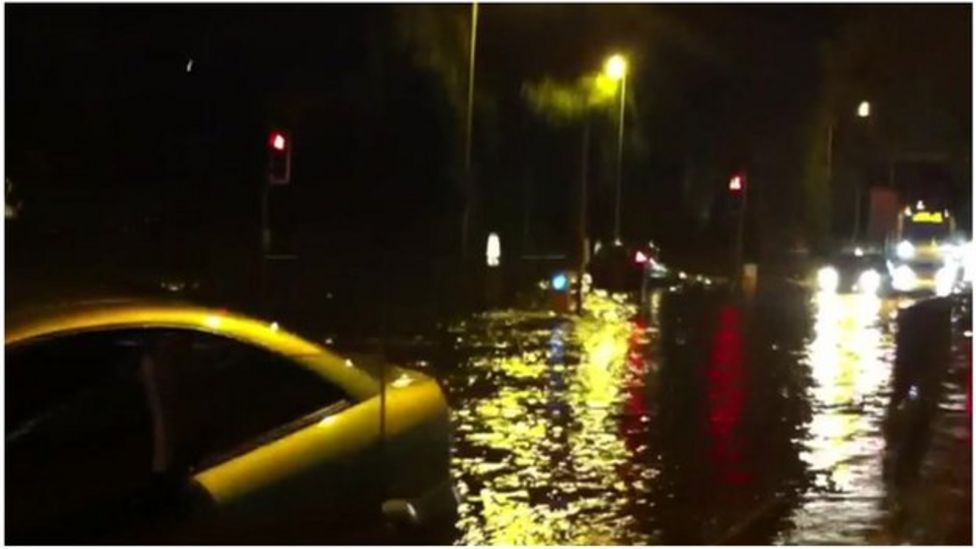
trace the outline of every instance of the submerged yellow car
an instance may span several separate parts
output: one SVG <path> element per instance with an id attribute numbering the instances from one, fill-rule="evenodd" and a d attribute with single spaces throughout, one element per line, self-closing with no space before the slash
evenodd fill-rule
<path id="1" fill-rule="evenodd" d="M 56 544 L 97 543 L 317 543 L 394 543 L 422 532 L 437 532 L 454 521 L 457 500 L 449 476 L 449 416 L 439 384 L 418 372 L 341 357 L 268 323 L 223 311 L 170 303 L 107 301 L 35 310 L 25 315 L 8 315 L 6 334 L 6 542 Z"/>

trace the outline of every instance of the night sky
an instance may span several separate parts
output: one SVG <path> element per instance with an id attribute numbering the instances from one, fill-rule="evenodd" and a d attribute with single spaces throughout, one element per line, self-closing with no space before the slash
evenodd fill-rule
<path id="1" fill-rule="evenodd" d="M 293 184 L 273 195 L 273 219 L 280 245 L 331 271 L 356 272 L 379 256 L 440 266 L 456 259 L 462 205 L 461 154 L 468 6 L 193 6 L 169 5 L 101 6 L 7 5 L 6 9 L 7 174 L 25 208 L 14 232 L 8 223 L 8 264 L 28 265 L 40 247 L 71 265 L 127 262 L 146 270 L 240 270 L 257 250 L 259 200 L 268 130 L 288 128 L 294 137 Z M 629 239 L 721 245 L 724 188 L 729 172 L 744 168 L 763 190 L 754 231 L 807 232 L 818 220 L 792 226 L 782 220 L 832 216 L 823 232 L 844 231 L 846 186 L 825 199 L 834 213 L 810 214 L 804 178 L 817 157 L 827 113 L 850 114 L 857 93 L 882 102 L 872 138 L 889 149 L 906 135 L 925 135 L 921 146 L 956 155 L 935 171 L 969 203 L 968 151 L 971 147 L 970 7 L 740 6 L 483 5 L 479 30 L 474 155 L 476 198 L 471 241 L 479 252 L 486 232 L 497 229 L 513 253 L 571 250 L 578 174 L 579 127 L 554 127 L 528 109 L 521 93 L 524 84 L 547 77 L 568 81 L 599 68 L 606 53 L 620 49 L 632 57 L 625 168 L 624 233 Z M 608 237 L 614 129 L 610 116 L 593 122 L 590 229 L 595 238 Z M 851 173 L 884 173 L 882 163 L 856 166 L 857 130 L 842 119 L 837 125 Z M 896 28 L 907 35 L 874 39 L 877 28 Z M 914 60 L 903 53 L 906 40 L 913 44 Z"/>

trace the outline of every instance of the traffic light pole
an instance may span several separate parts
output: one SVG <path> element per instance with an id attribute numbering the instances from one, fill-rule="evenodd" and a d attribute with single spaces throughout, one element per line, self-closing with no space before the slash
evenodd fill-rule
<path id="1" fill-rule="evenodd" d="M 735 287 L 738 292 L 742 289 L 742 284 L 744 257 L 744 229 L 747 212 L 749 185 L 743 185 L 741 196 L 741 203 L 739 208 L 737 224 L 735 250 Z"/>
<path id="2" fill-rule="evenodd" d="M 291 177 L 291 153 L 292 147 L 290 131 L 277 129 L 270 132 L 267 142 L 268 152 L 266 171 L 262 180 L 260 207 L 260 286 L 261 295 L 264 300 L 270 302 L 270 269 L 269 262 L 272 258 L 272 236 L 270 204 L 272 187 L 278 185 L 289 185 Z"/>
<path id="3" fill-rule="evenodd" d="M 270 181 L 266 177 L 262 182 L 260 206 L 261 225 L 260 230 L 260 255 L 259 259 L 260 263 L 260 284 L 261 300 L 266 306 L 269 299 L 268 268 L 268 257 L 270 250 L 270 243 L 271 239 L 269 217 L 269 209 Z"/>
<path id="4" fill-rule="evenodd" d="M 742 289 L 744 250 L 745 225 L 747 213 L 749 185 L 744 171 L 740 171 L 733 174 L 729 181 L 728 188 L 732 197 L 733 208 L 736 212 L 737 217 L 736 221 L 735 240 L 733 245 L 732 286 L 737 292 Z"/>
<path id="5" fill-rule="evenodd" d="M 261 202 L 261 233 L 260 237 L 261 241 L 261 251 L 263 257 L 268 255 L 270 250 L 270 243 L 271 239 L 269 217 L 269 206 L 270 184 L 267 180 L 262 183 Z"/>

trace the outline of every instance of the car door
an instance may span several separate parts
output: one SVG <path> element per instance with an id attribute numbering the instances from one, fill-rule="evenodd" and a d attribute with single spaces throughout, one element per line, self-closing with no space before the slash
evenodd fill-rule
<path id="1" fill-rule="evenodd" d="M 331 543 L 371 541 L 381 530 L 380 515 L 383 477 L 380 465 L 379 411 L 375 399 L 360 404 L 295 358 L 287 357 L 228 338 L 206 333 L 184 332 L 159 338 L 154 353 L 160 392 L 171 395 L 165 405 L 172 467 L 186 470 L 193 484 L 205 491 L 213 505 L 183 530 L 187 543 Z"/>

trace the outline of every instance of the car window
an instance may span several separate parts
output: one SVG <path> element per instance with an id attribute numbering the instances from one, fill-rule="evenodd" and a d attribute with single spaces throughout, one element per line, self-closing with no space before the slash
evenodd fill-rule
<path id="1" fill-rule="evenodd" d="M 138 350 L 134 341 L 122 332 L 77 334 L 42 340 L 17 346 L 7 350 L 6 358 L 9 365 L 5 373 L 6 391 L 6 415 L 5 428 L 8 436 L 73 398 L 127 373 L 137 367 Z"/>
<path id="2" fill-rule="evenodd" d="M 347 398 L 343 391 L 312 371 L 289 358 L 231 339 L 204 333 L 183 333 L 178 335 L 170 334 L 158 340 L 157 356 L 160 348 L 171 348 L 163 352 L 159 361 L 167 364 L 170 386 L 161 385 L 160 390 L 169 396 L 176 459 L 194 469 L 206 468 L 298 428 L 302 419 L 347 403 Z"/>
<path id="3" fill-rule="evenodd" d="M 152 424 L 140 373 L 139 351 L 134 340 L 122 332 L 70 335 L 17 346 L 7 351 L 6 382 L 6 499 L 17 504 L 7 506 L 8 540 L 31 541 L 34 537 L 55 535 L 51 525 L 72 531 L 75 536 L 93 535 L 101 528 L 120 523 L 122 514 L 131 508 L 132 499 L 142 494 L 152 483 Z"/>

